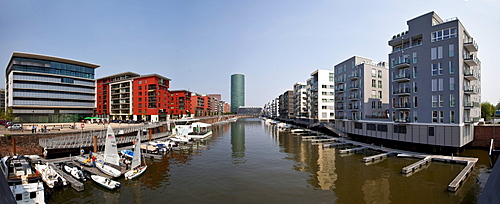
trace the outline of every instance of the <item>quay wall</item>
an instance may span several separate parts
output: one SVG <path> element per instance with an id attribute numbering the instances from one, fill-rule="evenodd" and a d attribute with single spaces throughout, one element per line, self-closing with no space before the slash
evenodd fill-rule
<path id="1" fill-rule="evenodd" d="M 469 146 L 474 147 L 478 147 L 489 148 L 491 139 L 494 139 L 495 147 L 500 148 L 500 126 L 487 125 L 484 125 L 480 126 L 475 126 L 474 129 L 474 137 L 473 141 L 469 144 Z"/>
<path id="2" fill-rule="evenodd" d="M 81 132 L 66 132 L 54 130 L 43 133 L 37 133 L 33 134 L 30 130 L 21 131 L 17 131 L 9 132 L 5 130 L 4 137 L 0 136 L 0 156 L 13 155 L 12 139 L 15 139 L 16 150 L 16 154 L 21 155 L 43 155 L 43 148 L 39 144 L 39 138 L 47 138 L 64 136 L 68 136 L 78 134 Z M 209 123 L 213 123 L 235 117 L 237 117 L 233 115 L 227 115 L 229 116 L 215 117 L 208 117 L 198 118 L 200 122 Z M 155 132 L 162 132 L 169 131 L 172 127 L 163 127 L 159 126 Z M 82 131 L 85 132 L 91 132 L 90 131 Z"/>

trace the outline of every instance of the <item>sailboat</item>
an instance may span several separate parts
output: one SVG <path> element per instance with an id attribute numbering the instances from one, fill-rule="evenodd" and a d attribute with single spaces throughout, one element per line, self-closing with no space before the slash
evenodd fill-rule
<path id="1" fill-rule="evenodd" d="M 134 148 L 134 152 L 132 160 L 131 170 L 127 171 L 124 175 L 126 179 L 131 179 L 135 178 L 144 173 L 147 168 L 147 164 L 141 165 L 141 150 L 140 145 L 141 141 L 140 134 L 141 131 L 138 131 L 136 140 Z"/>
<path id="2" fill-rule="evenodd" d="M 104 173 L 114 177 L 118 177 L 121 176 L 121 171 L 107 164 L 112 164 L 118 166 L 119 166 L 119 158 L 116 141 L 114 132 L 113 131 L 110 125 L 109 125 L 107 130 L 104 155 L 104 160 L 101 164 L 101 162 L 96 162 L 96 167 L 101 171 Z"/>

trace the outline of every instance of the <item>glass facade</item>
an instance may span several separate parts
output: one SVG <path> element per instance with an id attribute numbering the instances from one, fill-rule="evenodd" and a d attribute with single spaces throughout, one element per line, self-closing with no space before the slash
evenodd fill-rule
<path id="1" fill-rule="evenodd" d="M 90 79 L 94 79 L 95 73 L 94 75 L 95 70 L 92 68 L 76 65 L 69 64 L 65 63 L 48 61 L 46 60 L 32 59 L 13 57 L 13 63 L 12 70 L 18 71 L 22 71 L 43 73 L 54 74 L 68 76 L 78 77 Z"/>

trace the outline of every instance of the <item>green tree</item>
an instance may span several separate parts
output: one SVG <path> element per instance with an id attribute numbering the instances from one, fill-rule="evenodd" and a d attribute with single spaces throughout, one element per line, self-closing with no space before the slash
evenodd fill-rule
<path id="1" fill-rule="evenodd" d="M 500 100 L 496 105 L 496 110 L 500 110 Z"/>
<path id="2" fill-rule="evenodd" d="M 12 121 L 15 117 L 13 113 L 13 109 L 11 108 L 7 108 L 6 110 L 2 109 L 0 111 L 0 117 L 1 119 L 5 119 L 9 121 Z"/>
<path id="3" fill-rule="evenodd" d="M 484 118 L 485 121 L 488 121 L 490 118 L 495 112 L 495 106 L 492 104 L 488 102 L 484 102 L 482 103 L 481 104 L 481 117 Z"/>

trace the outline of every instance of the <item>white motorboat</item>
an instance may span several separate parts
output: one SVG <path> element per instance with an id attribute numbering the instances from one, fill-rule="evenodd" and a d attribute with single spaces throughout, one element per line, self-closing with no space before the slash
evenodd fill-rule
<path id="1" fill-rule="evenodd" d="M 18 203 L 36 203 L 41 204 L 45 203 L 45 195 L 44 186 L 42 181 L 41 174 L 36 171 L 31 163 L 31 159 L 25 156 L 12 156 L 2 158 L 0 164 L 0 169 L 5 176 L 11 192 Z"/>
<path id="2" fill-rule="evenodd" d="M 35 164 L 35 169 L 42 175 L 42 179 L 46 184 L 49 188 L 61 187 L 67 185 L 67 180 L 58 173 L 53 168 L 48 165 L 40 164 Z"/>
<path id="3" fill-rule="evenodd" d="M 311 130 L 307 129 L 292 129 L 291 132 L 292 134 L 299 135 L 305 135 L 312 134 Z"/>
<path id="4" fill-rule="evenodd" d="M 168 139 L 170 139 L 170 140 L 175 142 L 178 143 L 185 143 L 189 142 L 189 138 L 186 136 L 175 136 Z"/>
<path id="5" fill-rule="evenodd" d="M 139 176 L 145 172 L 147 168 L 147 164 L 141 165 L 141 151 L 140 146 L 141 142 L 140 137 L 140 131 L 138 131 L 134 149 L 131 167 L 131 170 L 128 171 L 124 173 L 125 179 L 131 179 L 135 178 Z"/>
<path id="6" fill-rule="evenodd" d="M 77 179 L 82 181 L 86 181 L 85 176 L 84 176 L 82 171 L 76 167 L 71 165 L 65 164 L 62 165 L 62 170 L 69 174 L 73 177 Z"/>
<path id="7" fill-rule="evenodd" d="M 110 125 L 109 125 L 107 130 L 107 134 L 105 144 L 104 158 L 103 161 L 97 162 L 96 163 L 96 167 L 104 173 L 111 176 L 116 177 L 122 176 L 121 175 L 121 171 L 107 164 L 112 164 L 118 166 L 119 166 L 119 158 L 115 136 L 115 135 Z"/>
<path id="8" fill-rule="evenodd" d="M 122 185 L 118 182 L 113 180 L 102 176 L 96 175 L 90 175 L 91 179 L 98 184 L 110 190 L 114 190 L 120 187 Z"/>

